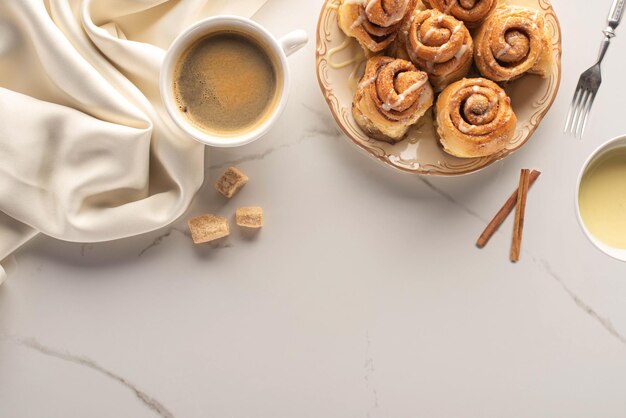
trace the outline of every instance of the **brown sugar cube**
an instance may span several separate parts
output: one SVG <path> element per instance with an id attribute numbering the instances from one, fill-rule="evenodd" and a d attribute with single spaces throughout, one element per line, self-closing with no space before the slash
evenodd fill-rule
<path id="1" fill-rule="evenodd" d="M 263 225 L 263 211 L 261 207 L 244 207 L 236 209 L 236 225 L 249 228 L 261 228 Z"/>
<path id="2" fill-rule="evenodd" d="M 229 224 L 228 219 L 220 216 L 210 214 L 206 214 L 188 220 L 188 226 L 191 233 L 192 240 L 196 244 L 204 243 L 228 236 L 229 234 Z"/>
<path id="3" fill-rule="evenodd" d="M 241 171 L 234 167 L 229 167 L 218 180 L 215 185 L 216 190 L 226 197 L 230 198 L 236 193 L 248 182 L 249 178 Z"/>

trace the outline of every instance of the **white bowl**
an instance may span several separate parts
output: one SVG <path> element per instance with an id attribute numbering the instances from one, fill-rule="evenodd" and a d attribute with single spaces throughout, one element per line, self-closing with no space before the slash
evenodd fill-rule
<path id="1" fill-rule="evenodd" d="M 578 178 L 575 196 L 575 202 L 577 213 L 579 223 L 584 233 L 594 246 L 607 255 L 615 259 L 626 262 L 626 249 L 615 248 L 604 243 L 596 238 L 587 228 L 582 217 L 580 212 L 579 197 L 581 181 L 591 164 L 606 153 L 617 148 L 626 148 L 626 135 L 622 135 L 606 142 L 595 149 L 582 166 Z"/>

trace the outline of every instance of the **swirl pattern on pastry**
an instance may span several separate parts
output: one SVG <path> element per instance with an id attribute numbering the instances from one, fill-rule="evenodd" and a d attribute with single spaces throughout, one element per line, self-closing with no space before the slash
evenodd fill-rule
<path id="1" fill-rule="evenodd" d="M 469 27 L 472 28 L 479 26 L 496 7 L 498 3 L 498 0 L 424 0 L 424 3 L 445 13 L 449 14 L 462 21 Z"/>
<path id="2" fill-rule="evenodd" d="M 386 55 L 407 60 L 412 60 L 408 54 L 406 44 L 408 40 L 408 35 L 412 21 L 412 16 L 419 12 L 427 9 L 422 0 L 416 0 L 410 11 L 407 12 L 406 18 L 402 21 L 398 31 L 398 35 L 394 41 L 389 46 L 386 51 Z"/>
<path id="3" fill-rule="evenodd" d="M 475 62 L 481 74 L 494 81 L 509 81 L 517 78 L 526 73 L 536 74 L 544 77 L 548 74 L 551 58 L 550 50 L 549 35 L 543 14 L 539 11 L 515 6 L 509 6 L 498 9 L 481 27 L 475 37 Z"/>
<path id="4" fill-rule="evenodd" d="M 398 29 L 409 12 L 414 6 L 416 0 L 342 0 L 338 10 L 338 22 L 340 27 L 346 35 L 356 38 L 364 49 L 374 52 L 380 52 L 389 46 L 396 38 Z"/>
<path id="5" fill-rule="evenodd" d="M 450 85 L 440 94 L 436 106 L 436 113 L 437 131 L 444 149 L 448 153 L 457 157 L 466 158 L 480 157 L 492 155 L 503 150 L 513 137 L 516 127 L 517 119 L 511 107 L 511 101 L 502 88 L 492 81 L 480 78 L 462 80 Z"/>
<path id="6" fill-rule="evenodd" d="M 353 103 L 352 112 L 357 123 L 371 137 L 393 143 L 402 140 L 410 127 L 417 122 L 432 105 L 434 100 L 434 94 L 426 73 L 418 70 L 410 61 L 383 56 L 376 56 L 369 59 L 366 65 L 365 72 L 358 86 Z"/>
<path id="7" fill-rule="evenodd" d="M 464 77 L 469 71 L 472 63 L 473 49 L 473 42 L 470 33 L 462 22 L 449 15 L 444 14 L 434 9 L 422 10 L 416 9 L 411 18 L 410 26 L 406 35 L 407 39 L 406 46 L 408 54 L 414 64 L 428 73 L 432 84 L 436 91 L 440 91 L 447 85 Z"/>

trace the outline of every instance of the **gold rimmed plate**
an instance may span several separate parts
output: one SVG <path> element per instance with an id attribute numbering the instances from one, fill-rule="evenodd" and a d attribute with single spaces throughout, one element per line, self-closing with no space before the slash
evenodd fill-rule
<path id="1" fill-rule="evenodd" d="M 548 0 L 507 0 L 507 4 L 523 6 L 544 12 L 550 35 L 554 59 L 547 78 L 530 75 L 523 77 L 504 86 L 518 119 L 515 135 L 503 151 L 487 157 L 467 159 L 456 158 L 444 152 L 439 144 L 430 111 L 409 132 L 404 140 L 396 144 L 390 144 L 368 137 L 356 123 L 352 116 L 351 107 L 358 79 L 362 73 L 365 59 L 363 52 L 357 41 L 346 36 L 338 26 L 337 19 L 339 0 L 325 0 L 318 23 L 317 36 L 316 67 L 319 84 L 335 120 L 350 141 L 372 156 L 395 169 L 418 174 L 445 176 L 454 176 L 472 173 L 480 170 L 518 150 L 529 140 L 550 108 L 557 94 L 561 76 L 561 31 L 557 16 Z"/>

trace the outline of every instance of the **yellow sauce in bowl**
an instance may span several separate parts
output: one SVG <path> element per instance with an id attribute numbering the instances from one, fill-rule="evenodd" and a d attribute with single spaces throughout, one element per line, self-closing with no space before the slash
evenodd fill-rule
<path id="1" fill-rule="evenodd" d="M 626 249 L 626 146 L 608 151 L 600 156 L 590 164 L 582 178 L 579 189 L 579 205 L 581 217 L 588 231 L 598 240 L 609 246 L 620 249 Z"/>

